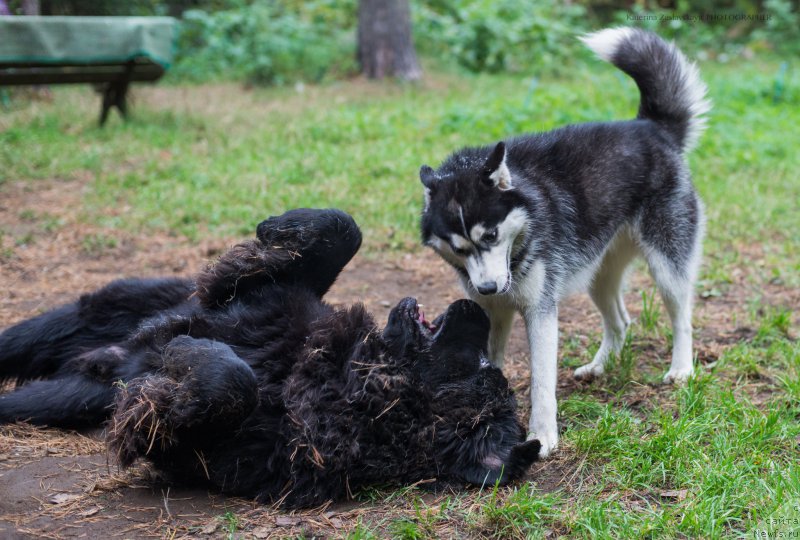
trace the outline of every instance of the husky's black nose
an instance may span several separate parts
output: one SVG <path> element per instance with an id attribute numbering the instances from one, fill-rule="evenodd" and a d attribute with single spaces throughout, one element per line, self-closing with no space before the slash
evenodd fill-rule
<path id="1" fill-rule="evenodd" d="M 497 293 L 497 286 L 496 282 L 485 282 L 476 286 L 477 291 L 482 295 L 491 295 Z"/>

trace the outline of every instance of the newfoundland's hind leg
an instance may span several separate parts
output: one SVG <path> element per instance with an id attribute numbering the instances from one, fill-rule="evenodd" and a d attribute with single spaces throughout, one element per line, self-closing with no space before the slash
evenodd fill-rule
<path id="1" fill-rule="evenodd" d="M 362 237 L 360 230 L 351 216 L 341 210 L 333 209 L 296 209 L 263 221 L 257 228 L 257 237 L 267 247 L 277 246 L 289 249 L 297 255 L 287 269 L 286 277 L 290 282 L 306 285 L 321 297 L 325 294 L 343 268 L 353 257 L 361 245 Z"/>
<path id="2" fill-rule="evenodd" d="M 82 295 L 78 300 L 17 324 L 0 333 L 0 382 L 11 378 L 19 382 L 50 377 L 60 370 L 64 370 L 65 363 L 76 358 L 87 351 L 120 342 L 130 335 L 144 319 L 185 304 L 193 289 L 191 281 L 183 279 L 167 278 L 163 279 L 125 279 L 115 281 L 94 292 Z"/>
<path id="3" fill-rule="evenodd" d="M 109 415 L 116 393 L 115 382 L 122 380 L 127 380 L 146 371 L 146 365 L 131 356 L 124 347 L 114 345 L 95 349 L 66 362 L 47 379 L 31 381 L 19 384 L 15 390 L 0 396 L 0 422 L 27 421 L 34 424 L 76 428 L 87 427 L 99 427 Z"/>
<path id="4" fill-rule="evenodd" d="M 362 237 L 359 229 L 352 217 L 339 210 L 295 209 L 278 216 L 273 216 L 259 224 L 257 228 L 257 240 L 235 246 L 221 257 L 218 262 L 199 275 L 197 279 L 198 294 L 203 305 L 208 308 L 223 306 L 233 301 L 245 299 L 250 294 L 272 284 L 297 285 L 308 288 L 321 298 L 325 294 L 343 268 L 359 249 Z"/>
<path id="5" fill-rule="evenodd" d="M 256 407 L 258 398 L 256 377 L 248 365 L 236 355 L 228 345 L 210 340 L 180 336 L 171 340 L 163 352 L 163 367 L 156 373 L 134 379 L 124 386 L 117 401 L 109 432 L 109 444 L 123 466 L 129 466 L 138 457 L 149 456 L 156 460 L 175 445 L 193 445 L 195 440 L 201 440 L 209 434 L 234 430 Z"/>
<path id="6" fill-rule="evenodd" d="M 39 425 L 75 428 L 99 426 L 107 416 L 109 406 L 113 403 L 115 390 L 111 385 L 78 374 L 61 378 L 29 382 L 21 387 L 7 394 L 0 395 L 0 424 L 18 421 L 25 421 Z"/>

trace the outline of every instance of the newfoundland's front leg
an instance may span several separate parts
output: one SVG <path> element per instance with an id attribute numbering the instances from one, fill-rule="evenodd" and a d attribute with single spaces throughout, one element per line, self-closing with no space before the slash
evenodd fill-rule
<path id="1" fill-rule="evenodd" d="M 545 306 L 531 306 L 523 312 L 526 325 L 531 353 L 531 413 L 529 425 L 528 440 L 537 439 L 541 442 L 540 457 L 546 457 L 557 448 L 558 440 L 556 388 L 557 384 L 558 313 L 556 304 Z"/>
<path id="2" fill-rule="evenodd" d="M 255 240 L 237 245 L 221 256 L 217 263 L 208 268 L 197 277 L 197 292 L 202 304 L 208 308 L 222 306 L 244 298 L 253 292 L 274 284 L 299 286 L 312 290 L 319 298 L 325 294 L 343 268 L 352 258 L 360 247 L 362 235 L 353 218 L 344 212 L 334 209 L 295 209 L 278 216 L 272 216 L 258 225 Z"/>
<path id="3" fill-rule="evenodd" d="M 131 465 L 137 457 L 155 457 L 179 444 L 191 444 L 194 439 L 208 433 L 233 430 L 253 411 L 257 404 L 258 394 L 256 377 L 250 367 L 225 344 L 205 339 L 196 339 L 186 336 L 178 336 L 168 343 L 162 352 L 163 366 L 158 372 L 131 380 L 123 388 L 117 401 L 109 432 L 109 443 L 123 466 Z"/>

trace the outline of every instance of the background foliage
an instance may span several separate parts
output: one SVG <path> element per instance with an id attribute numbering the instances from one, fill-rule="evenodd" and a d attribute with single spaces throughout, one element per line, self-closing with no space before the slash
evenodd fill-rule
<path id="1" fill-rule="evenodd" d="M 332 0 L 315 0 L 301 3 L 275 1 L 250 4 L 212 12 L 195 9 L 184 11 L 175 74 L 196 80 L 215 78 L 242 78 L 257 84 L 280 84 L 297 80 L 319 82 L 328 74 L 340 75 L 355 72 L 353 22 L 355 18 L 355 3 Z"/>
<path id="2" fill-rule="evenodd" d="M 693 55 L 727 62 L 739 56 L 750 58 L 761 53 L 800 56 L 800 0 L 636 0 L 576 0 L 568 3 L 551 0 L 412 0 L 415 42 L 420 53 L 440 69 L 452 65 L 471 72 L 519 72 L 535 74 L 564 71 L 580 49 L 574 35 L 593 29 L 618 24 L 647 27 L 676 40 Z M 107 15 L 170 15 L 182 18 L 177 63 L 171 75 L 172 79 L 198 81 L 235 78 L 257 84 L 280 84 L 345 77 L 355 73 L 355 43 L 357 0 L 41 0 L 42 14 Z M 20 9 L 21 0 L 9 0 L 12 11 Z M 699 18 L 713 14 L 713 20 Z"/>
<path id="3" fill-rule="evenodd" d="M 536 74 L 559 72 L 571 66 L 573 59 L 580 49 L 575 35 L 615 23 L 649 28 L 678 41 L 693 55 L 727 61 L 738 56 L 751 57 L 758 53 L 800 54 L 800 17 L 796 0 L 754 0 L 683 2 L 626 2 L 603 0 L 579 0 L 575 2 L 500 0 L 412 0 L 415 42 L 420 53 L 441 68 L 452 66 L 471 72 L 518 72 Z M 355 35 L 357 0 L 275 0 L 268 2 L 250 2 L 243 0 L 217 0 L 212 5 L 200 3 L 199 8 L 184 12 L 182 37 L 179 46 L 180 59 L 175 74 L 197 80 L 231 75 L 259 83 L 285 83 L 299 80 L 315 82 L 330 76 L 337 77 L 354 73 Z M 706 15 L 716 16 L 713 20 L 699 20 Z"/>

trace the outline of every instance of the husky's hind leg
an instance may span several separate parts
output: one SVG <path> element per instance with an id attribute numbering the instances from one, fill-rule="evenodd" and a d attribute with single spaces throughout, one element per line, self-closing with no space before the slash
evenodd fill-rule
<path id="1" fill-rule="evenodd" d="M 692 191 L 683 196 L 657 208 L 642 220 L 642 250 L 671 320 L 673 335 L 673 345 L 671 366 L 664 378 L 665 383 L 677 383 L 686 381 L 693 372 L 692 314 L 694 286 L 699 265 L 704 221 L 701 202 Z"/>
<path id="2" fill-rule="evenodd" d="M 590 296 L 601 313 L 603 321 L 603 337 L 600 347 L 591 362 L 575 370 L 574 377 L 581 380 L 589 380 L 604 373 L 605 365 L 610 355 L 619 353 L 624 343 L 626 331 L 630 321 L 623 299 L 622 292 L 625 271 L 638 250 L 628 231 L 622 231 L 607 251 L 590 287 Z"/>

